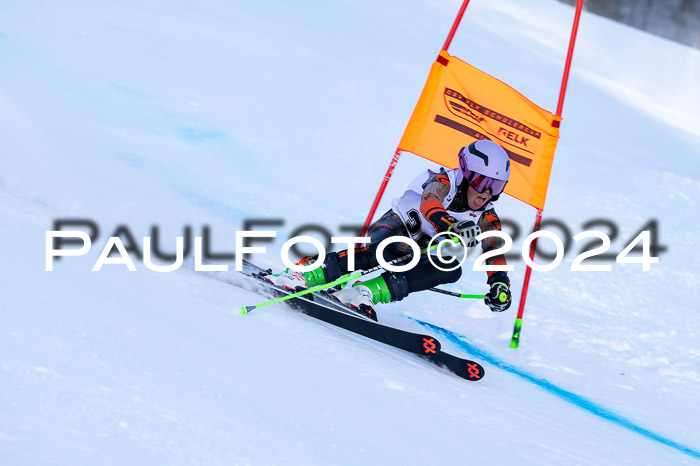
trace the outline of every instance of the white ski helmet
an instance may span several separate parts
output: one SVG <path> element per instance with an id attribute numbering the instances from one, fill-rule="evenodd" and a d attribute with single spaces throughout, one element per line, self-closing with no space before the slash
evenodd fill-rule
<path id="1" fill-rule="evenodd" d="M 510 160 L 504 149 L 498 144 L 489 140 L 478 140 L 461 149 L 459 155 L 459 165 L 465 182 L 472 186 L 477 192 L 482 193 L 488 189 L 492 191 L 492 200 L 496 200 L 503 191 L 509 179 L 510 173 Z"/>

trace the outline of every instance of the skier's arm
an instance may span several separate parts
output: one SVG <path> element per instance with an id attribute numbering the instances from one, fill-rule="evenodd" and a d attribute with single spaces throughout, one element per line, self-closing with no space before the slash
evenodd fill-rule
<path id="1" fill-rule="evenodd" d="M 480 218 L 478 224 L 482 232 L 497 230 L 501 231 L 501 223 L 499 218 L 494 209 L 492 208 L 483 213 Z M 495 237 L 490 237 L 481 241 L 482 251 L 485 253 L 499 248 L 503 246 L 504 242 L 501 238 Z M 485 261 L 486 265 L 506 265 L 507 263 L 504 255 L 501 254 L 488 259 Z M 497 272 L 490 271 L 486 273 L 490 277 Z"/>
<path id="2" fill-rule="evenodd" d="M 420 210 L 425 219 L 433 226 L 437 232 L 442 232 L 447 231 L 450 226 L 458 220 L 448 214 L 442 204 L 443 199 L 450 193 L 450 183 L 448 177 L 443 173 L 438 174 L 424 186 L 423 192 L 421 197 Z"/>
<path id="3" fill-rule="evenodd" d="M 487 271 L 488 277 L 487 283 L 492 288 L 485 298 L 485 302 L 493 312 L 500 312 L 509 308 L 511 303 L 510 280 L 505 271 Z M 501 231 L 501 226 L 500 219 L 493 208 L 484 212 L 479 220 L 479 225 L 483 232 L 497 230 Z M 483 253 L 497 249 L 503 246 L 504 242 L 501 238 L 495 237 L 490 237 L 481 241 L 482 249 Z M 487 265 L 506 265 L 506 260 L 504 255 L 501 254 L 485 260 Z"/>

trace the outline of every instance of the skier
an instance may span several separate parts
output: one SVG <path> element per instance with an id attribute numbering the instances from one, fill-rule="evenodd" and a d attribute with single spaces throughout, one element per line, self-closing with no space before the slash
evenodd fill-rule
<path id="1" fill-rule="evenodd" d="M 478 244 L 475 238 L 483 231 L 500 230 L 500 220 L 492 205 L 503 191 L 510 175 L 510 162 L 507 154 L 501 146 L 489 140 L 479 140 L 459 150 L 459 169 L 446 170 L 441 167 L 438 173 L 427 170 L 413 180 L 404 194 L 393 200 L 391 209 L 369 227 L 367 234 L 372 240 L 368 246 L 355 248 L 355 266 L 359 271 L 377 266 L 376 252 L 378 244 L 386 238 L 393 236 L 411 237 L 422 248 L 427 246 L 432 237 L 444 231 L 458 234 L 469 248 Z M 405 272 L 386 272 L 372 279 L 354 284 L 334 293 L 334 298 L 376 321 L 375 304 L 402 300 L 410 293 L 429 289 L 438 285 L 456 282 L 461 276 L 461 267 L 447 272 L 436 268 L 424 254 L 416 266 Z M 298 287 L 306 288 L 331 282 L 348 272 L 348 250 L 327 254 L 322 266 L 312 271 L 302 273 L 289 270 L 281 274 L 264 277 L 278 286 L 294 290 Z M 504 311 L 511 305 L 510 281 L 506 272 L 487 272 L 490 289 L 484 301 L 494 313 Z M 411 253 L 410 247 L 401 241 L 390 245 L 384 251 L 385 261 Z M 482 241 L 483 253 L 502 247 L 503 240 L 492 237 Z M 505 256 L 499 255 L 486 260 L 486 264 L 506 265 Z M 312 264 L 315 258 L 306 257 L 299 264 Z"/>

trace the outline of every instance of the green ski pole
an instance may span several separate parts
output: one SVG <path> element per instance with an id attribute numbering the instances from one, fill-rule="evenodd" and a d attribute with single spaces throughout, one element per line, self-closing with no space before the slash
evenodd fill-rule
<path id="1" fill-rule="evenodd" d="M 255 309 L 302 296 L 311 293 L 335 286 L 382 269 L 380 265 L 367 270 L 345 274 L 338 279 L 330 283 L 319 285 L 291 294 L 253 306 L 243 306 L 239 311 L 240 314 L 246 314 Z M 388 265 L 393 265 L 413 257 L 411 253 L 387 262 Z M 432 251 L 438 248 L 442 242 L 440 242 L 428 248 L 422 249 L 420 252 L 421 254 Z M 459 240 L 455 238 L 451 241 L 454 243 Z"/>
<path id="2" fill-rule="evenodd" d="M 486 295 L 472 294 L 461 294 L 456 292 L 452 292 L 450 291 L 437 288 L 431 288 L 428 290 L 460 298 L 475 299 L 484 299 Z"/>

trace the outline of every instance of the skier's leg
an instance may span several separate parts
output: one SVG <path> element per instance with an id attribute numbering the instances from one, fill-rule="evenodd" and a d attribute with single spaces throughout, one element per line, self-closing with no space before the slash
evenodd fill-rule
<path id="1" fill-rule="evenodd" d="M 418 264 L 412 269 L 403 273 L 407 282 L 408 288 L 410 293 L 426 290 L 442 284 L 454 283 L 460 279 L 462 274 L 462 270 L 460 266 L 454 270 L 448 271 L 444 271 L 437 268 L 429 261 L 428 256 L 423 256 Z M 437 259 L 433 257 L 433 262 L 439 263 Z"/>
<path id="2" fill-rule="evenodd" d="M 459 280 L 462 272 L 460 268 L 450 271 L 443 271 L 435 267 L 425 254 L 416 266 L 406 272 L 393 272 L 387 271 L 378 277 L 358 284 L 365 286 L 371 290 L 374 303 L 397 301 L 401 300 L 412 292 L 422 291 L 442 284 L 453 283 Z M 367 269 L 377 266 L 376 251 L 379 243 L 387 237 L 396 236 L 409 236 L 403 224 L 397 214 L 390 210 L 386 213 L 369 228 L 368 233 L 372 239 L 371 243 L 368 247 L 356 249 L 356 269 Z M 384 259 L 388 261 L 407 254 L 411 252 L 411 248 L 405 243 L 399 242 L 389 245 L 384 251 Z M 347 259 L 345 255 L 338 262 L 341 267 L 347 267 Z M 333 264 L 334 259 L 331 255 L 330 262 L 327 257 L 324 267 Z M 339 276 L 347 272 L 347 268 L 343 268 Z M 341 255 L 347 251 L 341 251 Z"/>
<path id="3" fill-rule="evenodd" d="M 427 255 L 422 257 L 417 265 L 407 272 L 385 272 L 379 276 L 364 282 L 358 283 L 368 288 L 372 293 L 373 303 L 399 301 L 412 292 L 423 291 L 441 284 L 455 283 L 461 276 L 461 267 L 451 271 L 444 271 L 437 268 L 432 264 Z M 379 265 L 376 254 L 379 243 L 386 238 L 394 236 L 409 236 L 402 221 L 397 214 L 390 210 L 370 226 L 367 234 L 372 239 L 368 246 L 355 248 L 355 270 L 365 270 Z M 292 278 L 300 281 L 294 285 L 307 287 L 330 282 L 349 272 L 348 261 L 348 250 L 327 253 L 323 266 L 311 272 L 306 272 L 302 274 L 294 273 Z M 390 245 L 383 251 L 384 259 L 388 261 L 412 252 L 410 247 L 401 241 Z M 352 300 L 352 292 L 348 290 L 340 295 L 343 299 L 347 294 Z M 361 302 L 368 302 L 365 296 L 361 296 Z"/>
<path id="4" fill-rule="evenodd" d="M 336 280 L 343 275 L 349 272 L 348 261 L 349 249 L 344 251 L 327 253 L 326 257 L 322 266 L 310 272 L 297 272 L 288 270 L 280 274 L 265 276 L 266 279 L 283 288 L 294 289 L 301 287 L 306 288 L 331 282 Z M 387 237 L 396 236 L 408 236 L 408 232 L 397 214 L 390 209 L 379 219 L 371 225 L 367 234 L 372 239 L 368 246 L 354 248 L 355 262 L 354 270 L 364 270 L 377 266 L 376 251 L 379 243 Z M 410 248 L 402 243 L 394 243 L 385 249 L 384 256 L 387 261 L 410 252 Z M 317 257 L 304 257 L 299 264 L 309 264 L 315 261 Z"/>
<path id="5" fill-rule="evenodd" d="M 373 303 L 399 301 L 406 297 L 409 293 L 426 290 L 442 284 L 455 283 L 461 276 L 461 267 L 451 271 L 443 271 L 435 267 L 429 260 L 427 256 L 423 256 L 417 265 L 407 272 L 395 272 L 387 271 L 379 276 L 367 281 L 356 284 L 366 286 L 372 293 Z"/>
<path id="6" fill-rule="evenodd" d="M 354 248 L 355 264 L 354 270 L 365 270 L 379 265 L 376 257 L 376 253 L 379 243 L 388 237 L 399 236 L 408 237 L 408 233 L 398 215 L 389 209 L 382 217 L 372 224 L 368 230 L 367 235 L 371 238 L 370 245 Z M 323 266 L 326 282 L 330 282 L 351 271 L 348 266 L 348 259 L 349 249 L 344 251 L 328 253 Z M 390 260 L 411 252 L 410 246 L 400 242 L 389 245 L 384 251 L 384 260 Z"/>

